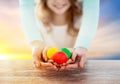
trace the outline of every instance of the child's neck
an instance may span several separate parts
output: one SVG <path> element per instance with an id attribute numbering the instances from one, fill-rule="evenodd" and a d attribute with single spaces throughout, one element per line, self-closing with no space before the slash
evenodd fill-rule
<path id="1" fill-rule="evenodd" d="M 67 14 L 60 15 L 54 14 L 52 20 L 52 24 L 57 25 L 58 26 L 67 24 L 66 17 Z"/>

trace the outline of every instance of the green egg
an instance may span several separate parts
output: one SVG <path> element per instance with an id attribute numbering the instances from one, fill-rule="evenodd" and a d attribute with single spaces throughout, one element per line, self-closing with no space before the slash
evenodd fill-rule
<path id="1" fill-rule="evenodd" d="M 61 51 L 65 53 L 67 53 L 65 54 L 69 57 L 67 58 L 70 59 L 72 55 L 70 51 L 71 50 L 69 50 L 66 48 L 61 48 Z"/>

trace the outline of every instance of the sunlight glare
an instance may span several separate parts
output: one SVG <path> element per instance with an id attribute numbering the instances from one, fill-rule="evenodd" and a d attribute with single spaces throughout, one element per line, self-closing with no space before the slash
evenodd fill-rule
<path id="1" fill-rule="evenodd" d="M 0 54 L 0 60 L 5 60 L 9 59 L 9 56 L 8 55 Z"/>

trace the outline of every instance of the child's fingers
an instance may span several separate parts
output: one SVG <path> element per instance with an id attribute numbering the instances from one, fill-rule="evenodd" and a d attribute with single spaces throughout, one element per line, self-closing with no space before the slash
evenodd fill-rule
<path id="1" fill-rule="evenodd" d="M 78 60 L 73 64 L 68 64 L 66 67 L 66 69 L 74 69 L 78 68 L 83 69 L 86 62 L 87 61 L 86 56 L 79 56 L 81 57 L 77 56 L 79 57 L 75 60 Z"/>
<path id="2" fill-rule="evenodd" d="M 58 70 L 61 71 L 62 71 L 66 69 L 66 66 L 60 66 L 62 67 Z"/>
<path id="3" fill-rule="evenodd" d="M 74 69 L 78 68 L 78 64 L 76 63 L 74 64 L 68 64 L 66 67 L 66 69 Z"/>
<path id="4" fill-rule="evenodd" d="M 41 66 L 40 61 L 41 63 L 41 56 L 35 56 L 34 54 L 33 59 L 34 63 L 36 67 L 40 67 Z"/>
<path id="5" fill-rule="evenodd" d="M 44 60 L 47 61 L 48 60 L 47 57 L 47 53 L 46 55 L 48 48 L 49 47 L 45 47 L 43 50 L 42 55 Z"/>
<path id="6" fill-rule="evenodd" d="M 80 68 L 84 68 L 84 66 L 87 61 L 87 60 L 86 56 L 82 56 L 80 62 L 78 63 L 79 67 Z"/>
<path id="7" fill-rule="evenodd" d="M 32 53 L 33 60 L 43 61 L 42 56 L 42 49 L 40 48 L 33 48 Z"/>
<path id="8" fill-rule="evenodd" d="M 57 71 L 58 71 L 58 68 L 54 65 L 53 64 L 53 69 Z"/>
<path id="9" fill-rule="evenodd" d="M 75 62 L 71 59 L 70 59 L 65 63 L 68 64 L 73 63 Z"/>
<path id="10" fill-rule="evenodd" d="M 55 62 L 52 63 L 56 66 L 59 65 Z"/>
<path id="11" fill-rule="evenodd" d="M 43 63 L 43 59 L 41 55 L 41 51 L 40 53 L 39 51 L 40 54 L 35 54 L 33 57 L 34 62 L 35 66 L 35 67 L 40 68 L 41 66 L 45 66 Z M 47 67 L 47 64 L 46 65 Z M 50 65 L 49 64 L 49 66 L 50 66 Z"/>
<path id="12" fill-rule="evenodd" d="M 72 57 L 71 58 L 73 62 L 74 60 L 74 63 L 77 56 L 76 52 L 73 52 Z"/>
<path id="13" fill-rule="evenodd" d="M 62 66 L 66 66 L 68 64 L 64 63 L 63 62 Z"/>
<path id="14" fill-rule="evenodd" d="M 48 68 L 58 71 L 58 68 L 56 66 L 51 63 L 47 62 L 48 63 L 41 62 L 41 67 Z"/>
<path id="15" fill-rule="evenodd" d="M 55 61 L 51 60 L 48 60 L 49 63 L 53 63 Z"/>
<path id="16" fill-rule="evenodd" d="M 42 67 L 41 66 L 41 65 L 40 61 L 36 60 L 34 62 L 36 68 Z"/>
<path id="17" fill-rule="evenodd" d="M 40 62 L 41 66 L 44 67 L 52 67 L 53 65 L 52 64 L 47 62 L 48 63 L 42 62 Z"/>

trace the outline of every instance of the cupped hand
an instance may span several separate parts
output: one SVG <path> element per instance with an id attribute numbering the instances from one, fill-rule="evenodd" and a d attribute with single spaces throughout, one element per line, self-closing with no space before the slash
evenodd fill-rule
<path id="1" fill-rule="evenodd" d="M 72 55 L 71 59 L 68 60 L 67 63 L 63 64 L 63 67 L 62 65 L 61 70 L 70 69 L 83 69 L 87 61 L 87 55 L 86 57 L 87 51 L 87 49 L 83 48 L 74 48 L 76 49 L 69 48 L 70 52 L 71 50 Z"/>
<path id="2" fill-rule="evenodd" d="M 55 70 L 57 70 L 56 66 L 54 65 L 52 60 L 50 60 L 48 61 L 46 54 L 47 51 L 49 47 L 44 45 L 44 44 L 39 45 L 41 46 L 36 46 L 34 47 L 33 45 L 32 50 L 32 55 L 35 66 L 35 67 L 39 69 L 44 68 L 44 69 L 47 68 Z"/>

